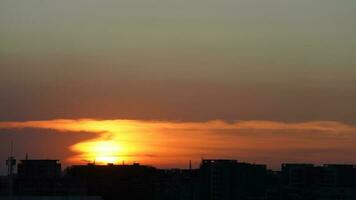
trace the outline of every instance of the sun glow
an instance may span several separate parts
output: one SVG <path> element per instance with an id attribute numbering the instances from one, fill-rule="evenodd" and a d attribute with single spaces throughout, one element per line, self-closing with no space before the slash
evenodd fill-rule
<path id="1" fill-rule="evenodd" d="M 330 121 L 316 121 L 301 123 L 290 123 L 267 121 L 240 121 L 233 123 L 229 123 L 221 121 L 195 122 L 170 122 L 126 120 L 105 120 L 81 119 L 79 120 L 61 120 L 14 122 L 0 122 L 0 129 L 29 128 L 51 129 L 66 134 L 87 133 L 96 134 L 69 147 L 73 154 L 66 160 L 71 164 L 83 164 L 83 161 L 100 164 L 114 163 L 113 164 L 138 162 L 146 164 L 165 167 L 170 166 L 186 166 L 188 159 L 199 160 L 203 157 L 235 158 L 231 155 L 241 158 L 257 158 L 269 151 L 271 155 L 275 152 L 283 152 L 307 149 L 324 148 L 324 146 L 330 146 L 336 149 L 347 148 L 354 151 L 356 126 Z M 324 139 L 322 140 L 310 140 L 311 136 Z M 343 142 L 335 143 L 336 138 Z M 324 155 L 328 156 L 327 151 Z"/>
<path id="2" fill-rule="evenodd" d="M 94 141 L 85 142 L 81 142 L 71 147 L 73 151 L 81 152 L 85 153 L 78 158 L 80 160 L 84 160 L 90 162 L 94 162 L 99 164 L 116 163 L 120 160 L 120 156 L 123 152 L 122 147 L 118 142 L 114 141 L 100 141 L 92 140 Z"/>

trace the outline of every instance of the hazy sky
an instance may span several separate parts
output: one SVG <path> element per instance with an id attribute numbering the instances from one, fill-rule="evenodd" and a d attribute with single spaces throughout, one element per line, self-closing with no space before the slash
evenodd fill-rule
<path id="1" fill-rule="evenodd" d="M 63 0 L 59 1 L 41 0 L 0 0 L 0 121 L 15 121 L 92 118 L 99 119 L 121 119 L 202 122 L 219 119 L 224 121 L 247 120 L 265 120 L 283 122 L 333 121 L 356 125 L 356 1 L 352 0 L 179 0 Z M 26 150 L 20 149 L 21 154 Z"/>

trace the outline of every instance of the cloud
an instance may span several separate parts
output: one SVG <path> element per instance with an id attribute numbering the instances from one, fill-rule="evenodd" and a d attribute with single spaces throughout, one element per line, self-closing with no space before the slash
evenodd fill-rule
<path id="1" fill-rule="evenodd" d="M 315 121 L 295 123 L 290 123 L 274 121 L 238 121 L 229 123 L 221 120 L 202 122 L 147 121 L 137 120 L 123 120 L 119 119 L 111 120 L 81 119 L 74 120 L 68 119 L 57 119 L 59 120 L 14 122 L 0 122 L 0 129 L 41 129 L 54 130 L 60 133 L 97 133 L 97 138 L 82 141 L 68 147 L 75 154 L 67 159 L 74 164 L 84 160 L 90 160 L 100 162 L 116 162 L 120 160 L 131 161 L 140 161 L 157 165 L 176 165 L 188 159 L 198 160 L 202 157 L 237 158 L 253 161 L 258 161 L 271 163 L 284 160 L 294 161 L 307 160 L 313 158 L 316 162 L 324 160 L 336 161 L 341 158 L 345 161 L 352 160 L 351 156 L 344 156 L 342 152 L 352 152 L 356 150 L 353 144 L 356 140 L 356 126 L 334 121 Z"/>
<path id="2" fill-rule="evenodd" d="M 0 129 L 7 129 L 32 128 L 51 129 L 59 131 L 84 132 L 109 132 L 119 127 L 142 128 L 147 127 L 156 129 L 195 130 L 284 130 L 307 131 L 334 132 L 352 132 L 356 131 L 356 126 L 348 125 L 344 123 L 333 121 L 316 121 L 296 123 L 290 123 L 271 121 L 238 121 L 233 123 L 229 123 L 221 120 L 210 121 L 206 122 L 177 122 L 155 121 L 125 120 L 106 120 L 84 119 L 73 120 L 63 119 L 57 119 L 59 120 L 39 121 L 11 122 L 0 122 Z"/>

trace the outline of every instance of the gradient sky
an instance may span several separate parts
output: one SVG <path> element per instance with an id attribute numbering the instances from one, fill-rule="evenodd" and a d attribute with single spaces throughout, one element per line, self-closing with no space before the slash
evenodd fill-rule
<path id="1" fill-rule="evenodd" d="M 288 123 L 327 121 L 356 125 L 356 0 L 208 0 L 74 0 L 49 1 L 37 0 L 1 0 L 0 8 L 0 121 L 27 121 L 61 119 L 120 119 L 191 122 L 199 123 L 214 120 L 220 120 L 228 122 L 261 120 Z M 53 139 L 37 136 L 45 130 L 0 130 L 0 147 L 9 143 L 9 138 L 15 138 L 21 145 L 31 134 L 39 144 Z M 67 147 L 83 139 L 77 135 L 66 138 L 52 130 L 49 134 L 63 139 L 63 152 L 68 151 Z M 55 151 L 44 154 L 49 157 L 63 157 L 68 154 Z M 22 155 L 30 148 L 17 146 L 17 154 Z M 338 161 L 343 151 L 339 149 L 333 157 Z M 238 158 L 241 154 L 229 150 L 228 154 Z M 257 161 L 270 162 L 267 158 Z M 336 141 L 341 147 L 343 141 Z"/>

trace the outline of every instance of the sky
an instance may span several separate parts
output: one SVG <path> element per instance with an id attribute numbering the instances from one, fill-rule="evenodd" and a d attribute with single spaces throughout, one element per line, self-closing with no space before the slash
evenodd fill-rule
<path id="1" fill-rule="evenodd" d="M 267 164 L 276 168 L 282 161 L 299 162 L 353 162 L 352 154 L 356 150 L 348 143 L 354 140 L 356 109 L 356 26 L 354 25 L 356 2 L 352 0 L 192 0 L 105 0 L 68 0 L 56 1 L 34 0 L 1 0 L 0 5 L 0 159 L 6 159 L 11 139 L 16 143 L 15 154 L 21 160 L 27 152 L 35 158 L 59 158 L 63 163 L 72 164 L 74 158 L 88 157 L 88 152 L 76 149 L 72 145 L 94 140 L 108 142 L 103 146 L 134 146 L 139 150 L 123 152 L 155 166 L 184 166 L 191 159 L 198 164 L 200 157 L 226 157 Z M 77 130 L 70 128 L 63 130 L 50 126 L 55 120 L 66 120 L 70 127 L 84 121 L 93 124 L 110 122 L 115 124 L 128 123 L 137 131 L 122 132 L 103 127 L 100 131 L 91 129 Z M 222 124 L 239 127 L 240 123 L 257 123 L 259 128 L 235 129 L 211 128 L 210 124 L 217 121 Z M 165 138 L 176 142 L 163 160 L 158 151 L 166 142 Z M 337 126 L 336 130 L 299 129 L 305 124 L 321 124 L 326 127 Z M 268 129 L 269 123 L 284 124 L 289 128 Z M 200 125 L 198 135 L 189 130 L 189 124 Z M 116 138 L 116 134 L 129 136 L 129 142 L 123 142 Z M 171 131 L 155 127 L 157 124 L 174 126 Z M 48 126 L 27 125 L 30 122 L 46 122 Z M 180 146 L 191 151 L 188 155 L 178 150 Z M 136 144 L 131 141 L 142 137 L 147 139 Z M 7 127 L 8 122 L 19 123 L 16 127 Z M 134 127 L 151 126 L 156 128 L 138 129 Z M 188 127 L 176 129 L 176 125 Z M 338 127 L 351 126 L 347 130 Z M 151 138 L 142 136 L 152 133 Z"/>

